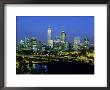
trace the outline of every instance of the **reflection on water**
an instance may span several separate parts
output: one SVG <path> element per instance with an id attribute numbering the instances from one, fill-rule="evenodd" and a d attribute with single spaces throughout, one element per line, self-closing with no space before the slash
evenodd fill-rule
<path id="1" fill-rule="evenodd" d="M 42 63 L 36 63 L 38 64 L 34 63 L 22 63 L 24 62 L 20 63 L 19 64 L 19 68 L 16 68 L 17 74 L 94 74 L 94 65 L 88 63 L 82 62 L 75 62 L 77 61 L 71 62 L 56 62 L 52 61 L 54 62 Z"/>
<path id="2" fill-rule="evenodd" d="M 40 64 L 33 64 L 33 72 L 31 73 L 36 74 L 34 73 L 38 74 L 43 73 L 43 74 L 47 74 L 48 72 L 48 67 L 46 65 Z"/>

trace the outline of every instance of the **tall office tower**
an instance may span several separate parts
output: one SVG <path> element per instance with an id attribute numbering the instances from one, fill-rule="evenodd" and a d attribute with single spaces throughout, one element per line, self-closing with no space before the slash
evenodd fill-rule
<path id="1" fill-rule="evenodd" d="M 78 51 L 80 48 L 80 37 L 75 37 L 73 43 L 73 50 Z"/>
<path id="2" fill-rule="evenodd" d="M 25 45 L 25 50 L 30 50 L 31 48 L 31 40 L 26 37 L 25 37 L 24 41 Z"/>
<path id="3" fill-rule="evenodd" d="M 66 41 L 66 33 L 63 31 L 61 31 L 60 38 L 61 42 L 65 43 Z"/>
<path id="4" fill-rule="evenodd" d="M 53 40 L 50 40 L 50 47 L 53 48 Z"/>
<path id="5" fill-rule="evenodd" d="M 32 37 L 31 40 L 31 49 L 35 51 L 37 50 L 37 41 L 35 37 Z"/>
<path id="6" fill-rule="evenodd" d="M 48 28 L 48 39 L 47 43 L 48 41 L 48 46 L 51 46 L 51 34 L 52 30 L 50 26 Z"/>
<path id="7" fill-rule="evenodd" d="M 54 41 L 53 42 L 53 46 L 55 50 L 59 50 L 61 45 L 60 46 L 61 41 L 60 43 L 60 38 L 59 37 L 55 37 Z"/>

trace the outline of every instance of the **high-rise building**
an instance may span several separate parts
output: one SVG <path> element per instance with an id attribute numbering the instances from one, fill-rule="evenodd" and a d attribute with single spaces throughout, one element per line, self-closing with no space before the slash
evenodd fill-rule
<path id="1" fill-rule="evenodd" d="M 73 50 L 78 51 L 80 48 L 80 37 L 75 37 L 73 43 Z"/>
<path id="2" fill-rule="evenodd" d="M 24 42 L 25 46 L 25 50 L 30 50 L 31 48 L 31 40 L 26 37 L 25 36 Z"/>
<path id="3" fill-rule="evenodd" d="M 64 43 L 66 42 L 66 33 L 63 31 L 61 31 L 60 37 L 60 41 Z"/>
<path id="4" fill-rule="evenodd" d="M 51 46 L 51 42 L 52 36 L 51 37 L 52 30 L 50 26 L 48 28 L 48 39 L 47 43 L 48 41 L 48 46 Z"/>
<path id="5" fill-rule="evenodd" d="M 53 42 L 53 48 L 56 50 L 60 50 L 61 48 L 61 44 L 60 37 L 58 36 L 56 37 L 55 38 Z"/>
<path id="6" fill-rule="evenodd" d="M 60 36 L 60 44 L 59 49 L 61 50 L 65 50 L 66 46 L 66 33 L 63 31 L 61 31 Z"/>
<path id="7" fill-rule="evenodd" d="M 50 40 L 50 45 L 49 45 L 52 49 L 53 47 L 53 40 Z"/>
<path id="8" fill-rule="evenodd" d="M 32 50 L 37 51 L 37 41 L 35 37 L 32 37 L 31 40 L 31 44 Z"/>

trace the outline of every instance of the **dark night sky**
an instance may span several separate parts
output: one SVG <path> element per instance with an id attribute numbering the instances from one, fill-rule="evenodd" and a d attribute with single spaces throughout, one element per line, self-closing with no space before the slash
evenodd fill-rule
<path id="1" fill-rule="evenodd" d="M 66 33 L 67 37 L 67 40 L 70 42 L 72 42 L 74 37 L 78 37 L 77 36 L 81 38 L 82 40 L 86 35 L 90 40 L 92 44 L 94 41 L 94 16 L 17 16 L 16 19 L 17 41 L 17 42 L 26 37 L 36 37 L 37 39 L 46 43 L 47 41 L 47 34 L 48 26 L 51 26 L 52 28 L 52 38 L 58 37 L 59 36 L 62 29 L 63 28 Z"/>

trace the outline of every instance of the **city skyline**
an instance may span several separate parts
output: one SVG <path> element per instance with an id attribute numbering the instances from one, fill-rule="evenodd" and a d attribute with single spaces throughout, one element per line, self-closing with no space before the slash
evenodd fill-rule
<path id="1" fill-rule="evenodd" d="M 94 47 L 93 45 L 95 44 L 90 43 L 90 39 L 86 37 L 86 39 L 85 37 L 83 42 L 82 43 L 80 37 L 75 37 L 71 43 L 66 40 L 66 35 L 65 31 L 61 31 L 60 36 L 57 38 L 52 39 L 52 29 L 49 25 L 47 33 L 48 38 L 47 36 L 47 43 L 43 43 L 43 42 L 38 40 L 37 38 L 33 37 L 30 38 L 26 37 L 22 40 L 21 39 L 18 43 L 17 41 L 17 47 L 16 47 L 18 51 L 23 50 L 27 50 L 42 51 L 46 51 L 46 47 L 47 48 L 49 47 L 50 49 L 57 50 L 62 50 L 66 51 L 67 50 L 71 50 L 78 51 L 84 48 L 87 49 L 91 48 L 89 47 Z"/>
<path id="2" fill-rule="evenodd" d="M 95 54 L 94 45 L 94 17 L 92 16 L 17 16 L 16 19 L 16 36 L 17 34 L 16 43 L 16 74 L 94 74 L 94 52 Z"/>
<path id="3" fill-rule="evenodd" d="M 94 43 L 94 17 L 92 16 L 33 16 L 35 17 L 31 16 L 17 16 L 16 18 L 17 20 L 16 25 L 17 23 L 16 27 L 17 31 L 17 42 L 21 40 L 25 37 L 30 37 L 28 38 L 34 37 L 38 39 L 40 41 L 47 43 L 47 36 L 48 26 L 51 26 L 52 30 L 52 38 L 54 41 L 55 37 L 59 37 L 61 32 L 61 31 L 65 31 L 65 32 L 67 35 L 67 41 L 72 42 L 75 36 L 76 37 L 80 37 L 81 39 L 86 37 L 87 36 L 91 41 L 89 42 Z M 79 25 L 76 26 L 76 24 L 78 24 L 79 22 Z M 73 24 L 73 20 L 74 18 L 74 22 Z M 82 31 L 83 30 L 85 29 L 85 31 Z M 42 26 L 43 23 L 44 25 Z M 46 23 L 47 21 L 48 23 Z M 46 24 L 44 24 L 45 22 Z M 60 22 L 60 26 L 59 24 Z M 39 25 L 40 23 L 41 25 Z M 49 24 L 50 23 L 52 24 Z M 77 29 L 74 29 L 75 28 Z M 82 30 L 81 29 L 82 27 Z"/>

